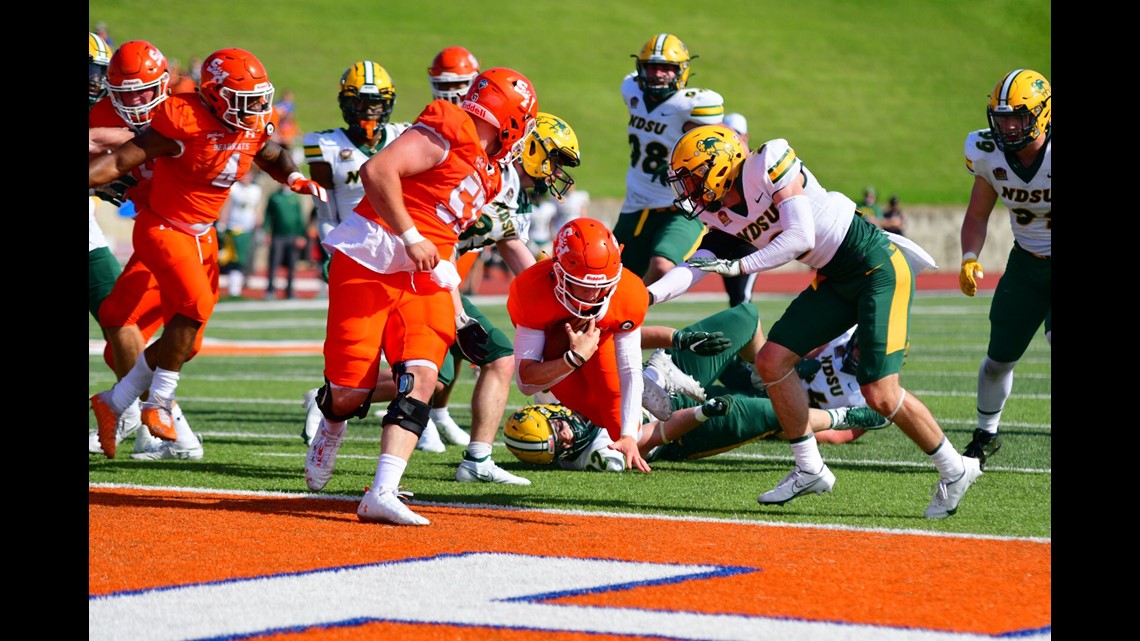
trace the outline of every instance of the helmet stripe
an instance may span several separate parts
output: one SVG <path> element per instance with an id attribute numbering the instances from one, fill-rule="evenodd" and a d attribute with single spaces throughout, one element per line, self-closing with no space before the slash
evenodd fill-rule
<path id="1" fill-rule="evenodd" d="M 371 61 L 364 61 L 363 64 L 364 77 L 362 83 L 368 85 L 373 85 L 377 84 L 374 74 L 374 63 Z"/>
<path id="2" fill-rule="evenodd" d="M 654 44 L 653 53 L 654 56 L 664 56 L 664 51 L 665 44 L 669 34 L 658 34 Z"/>
<path id="3" fill-rule="evenodd" d="M 1007 75 L 1002 84 L 1002 87 L 999 93 L 999 107 L 1009 107 L 1009 97 L 1010 89 L 1018 76 L 1025 70 L 1023 69 L 1017 69 Z"/>

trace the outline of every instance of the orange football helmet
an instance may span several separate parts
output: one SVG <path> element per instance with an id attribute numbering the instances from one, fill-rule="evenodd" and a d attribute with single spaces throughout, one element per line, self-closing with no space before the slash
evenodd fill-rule
<path id="1" fill-rule="evenodd" d="M 166 58 L 155 46 L 144 40 L 133 40 L 125 43 L 119 47 L 111 58 L 106 82 L 110 97 L 116 110 L 125 121 L 139 128 L 149 127 L 153 115 L 152 110 L 168 97 L 168 84 L 170 75 Z"/>
<path id="2" fill-rule="evenodd" d="M 466 48 L 459 46 L 452 46 L 444 49 L 437 54 L 428 70 L 428 73 L 434 99 L 444 99 L 459 105 L 469 88 L 473 79 L 477 76 L 480 70 L 479 63 L 475 56 Z"/>
<path id="3" fill-rule="evenodd" d="M 259 132 L 265 129 L 272 119 L 274 88 L 263 65 L 252 53 L 240 48 L 225 48 L 210 54 L 202 64 L 199 92 L 203 100 L 219 119 L 240 130 Z"/>
<path id="4" fill-rule="evenodd" d="M 512 162 L 520 156 L 523 150 L 523 139 L 535 130 L 538 100 L 531 83 L 522 73 L 509 68 L 497 67 L 480 73 L 473 81 L 461 104 L 464 110 L 488 122 L 500 130 L 500 150 L 491 156 L 492 160 L 504 163 Z"/>
<path id="5" fill-rule="evenodd" d="M 612 232 L 599 221 L 591 218 L 581 217 L 570 220 L 559 230 L 554 240 L 554 258 L 555 294 L 565 308 L 578 318 L 600 318 L 605 312 L 622 274 L 621 248 Z M 576 295 L 575 291 L 582 294 L 584 288 L 588 292 L 584 295 Z"/>

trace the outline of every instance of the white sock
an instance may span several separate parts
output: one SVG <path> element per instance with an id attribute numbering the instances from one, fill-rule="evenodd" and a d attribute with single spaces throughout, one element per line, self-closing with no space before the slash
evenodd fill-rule
<path id="1" fill-rule="evenodd" d="M 371 491 L 379 493 L 386 491 L 391 491 L 395 492 L 398 488 L 403 473 L 407 465 L 407 461 L 397 456 L 389 454 L 381 454 L 379 458 L 377 469 Z"/>
<path id="2" fill-rule="evenodd" d="M 229 273 L 229 293 L 231 297 L 238 297 L 242 296 L 244 279 L 244 275 L 242 272 L 234 270 Z"/>
<path id="3" fill-rule="evenodd" d="M 492 445 L 488 443 L 484 443 L 475 441 L 471 441 L 466 448 L 468 458 L 478 460 L 490 457 L 492 453 Z"/>
<path id="4" fill-rule="evenodd" d="M 332 436 L 337 437 L 342 435 L 346 429 L 346 421 L 342 421 L 330 422 L 322 416 L 321 420 L 326 431 Z M 318 433 L 321 428 L 318 426 Z"/>
<path id="5" fill-rule="evenodd" d="M 806 473 L 817 474 L 822 470 L 824 463 L 818 449 L 818 444 L 813 433 L 809 432 L 806 439 L 799 442 L 793 443 L 791 445 L 797 467 Z"/>
<path id="6" fill-rule="evenodd" d="M 179 372 L 167 370 L 160 367 L 156 367 L 150 387 L 150 395 L 149 400 L 154 400 L 155 395 L 165 399 L 174 399 L 175 393 L 180 376 Z"/>
<path id="7" fill-rule="evenodd" d="M 1013 372 L 1016 362 L 1004 363 L 993 361 L 987 355 L 979 367 L 978 382 L 977 408 L 978 428 L 993 434 L 997 433 L 1004 405 L 1012 392 L 1013 378 Z"/>
<path id="8" fill-rule="evenodd" d="M 453 419 L 450 417 L 449 410 L 446 406 L 441 408 L 432 408 L 429 412 L 429 417 L 437 423 L 444 421 L 448 421 L 454 423 Z"/>
<path id="9" fill-rule="evenodd" d="M 952 482 L 960 478 L 965 472 L 962 456 L 958 453 L 950 443 L 948 439 L 944 436 L 942 441 L 933 454 L 930 455 L 932 461 L 940 474 L 941 478 Z"/>
<path id="10" fill-rule="evenodd" d="M 141 352 L 132 368 L 125 377 L 115 384 L 112 389 L 111 400 L 112 409 L 121 414 L 124 409 L 136 402 L 139 398 L 151 385 L 154 373 L 146 363 L 145 352 Z"/>

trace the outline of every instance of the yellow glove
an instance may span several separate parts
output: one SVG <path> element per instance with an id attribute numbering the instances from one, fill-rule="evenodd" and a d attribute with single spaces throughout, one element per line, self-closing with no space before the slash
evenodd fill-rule
<path id="1" fill-rule="evenodd" d="M 977 290 L 977 286 L 976 279 L 981 279 L 985 276 L 981 265 L 977 260 L 977 256 L 970 251 L 964 255 L 961 265 L 960 280 L 960 287 L 962 292 L 968 296 L 974 296 Z"/>

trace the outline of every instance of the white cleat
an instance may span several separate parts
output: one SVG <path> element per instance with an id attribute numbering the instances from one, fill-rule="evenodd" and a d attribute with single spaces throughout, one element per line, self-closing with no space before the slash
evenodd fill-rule
<path id="1" fill-rule="evenodd" d="M 131 454 L 131 458 L 137 460 L 163 460 L 168 459 L 199 460 L 204 457 L 204 451 L 199 437 L 195 435 L 198 445 L 187 448 L 177 441 L 164 441 L 160 439 L 152 438 L 148 444 L 142 448 L 136 448 L 135 452 Z"/>
<path id="2" fill-rule="evenodd" d="M 309 447 L 305 465 L 305 479 L 310 490 L 317 491 L 323 489 L 331 478 L 334 469 L 336 457 L 343 440 L 345 432 L 336 438 L 328 433 L 327 428 L 322 418 L 321 428 Z"/>
<path id="3" fill-rule="evenodd" d="M 657 349 L 649 358 L 646 368 L 654 370 L 657 374 L 656 379 L 659 385 L 671 393 L 677 393 L 699 402 L 707 401 L 705 390 L 695 379 L 678 368 L 672 360 L 668 353 L 661 349 Z"/>
<path id="4" fill-rule="evenodd" d="M 978 459 L 971 457 L 963 456 L 962 460 L 965 469 L 963 475 L 953 482 L 941 478 L 935 485 L 933 489 L 933 498 L 924 513 L 926 518 L 935 519 L 947 518 L 957 512 L 958 506 L 965 493 L 969 488 L 983 473 Z"/>
<path id="5" fill-rule="evenodd" d="M 313 388 L 304 393 L 303 398 L 303 407 L 306 411 L 306 417 L 301 436 L 306 445 L 310 444 L 319 429 L 320 421 L 323 416 L 316 402 L 316 395 L 320 388 Z"/>
<path id="6" fill-rule="evenodd" d="M 364 522 L 376 522 L 400 525 L 426 525 L 431 524 L 429 520 L 413 512 L 400 500 L 395 492 L 391 491 L 373 492 L 369 490 L 365 492 L 357 511 L 358 519 Z"/>
<path id="7" fill-rule="evenodd" d="M 817 474 L 806 473 L 797 467 L 780 482 L 775 489 L 760 495 L 756 500 L 762 505 L 772 504 L 781 506 L 795 498 L 810 493 L 820 494 L 832 492 L 836 479 L 825 464 Z"/>
<path id="8" fill-rule="evenodd" d="M 454 445 L 465 447 L 470 443 L 470 435 L 465 431 L 445 412 L 437 412 L 432 418 L 438 429 L 439 434 L 444 442 Z"/>
<path id="9" fill-rule="evenodd" d="M 531 484 L 530 480 L 512 474 L 501 468 L 488 456 L 483 462 L 477 462 L 464 458 L 457 469 L 455 477 L 458 482 L 476 482 L 497 483 L 527 486 Z"/>
<path id="10" fill-rule="evenodd" d="M 435 453 L 441 453 L 447 450 L 441 438 L 435 422 L 429 418 L 428 422 L 422 433 L 416 445 L 415 449 Z"/>

